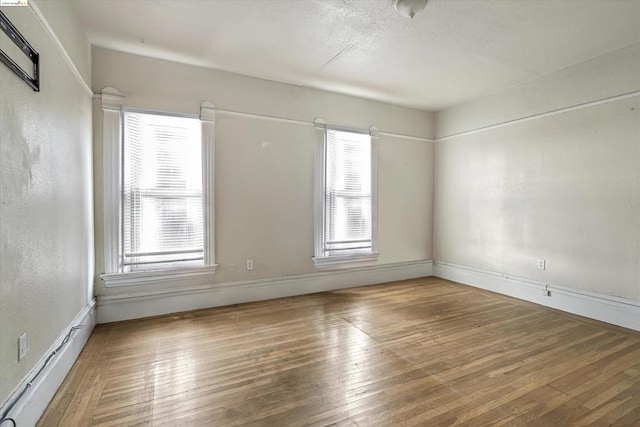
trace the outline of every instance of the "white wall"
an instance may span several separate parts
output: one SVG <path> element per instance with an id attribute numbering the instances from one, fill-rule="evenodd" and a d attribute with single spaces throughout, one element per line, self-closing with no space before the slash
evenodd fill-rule
<path id="1" fill-rule="evenodd" d="M 214 276 L 193 280 L 131 288 L 105 288 L 101 280 L 95 280 L 98 295 L 109 296 L 183 286 L 279 277 L 317 272 L 313 262 L 313 193 L 314 119 L 322 118 L 329 124 L 364 129 L 375 126 L 384 132 L 427 138 L 433 138 L 433 114 L 338 94 L 299 87 L 102 49 L 93 48 L 93 89 L 97 93 L 107 86 L 115 87 L 126 95 L 125 105 L 129 107 L 198 114 L 201 101 L 212 101 L 219 110 L 216 120 L 215 177 L 216 203 L 216 256 L 219 267 Z M 380 139 L 379 202 L 379 264 L 432 259 L 432 216 L 433 142 L 382 135 Z M 97 100 L 94 104 L 94 138 L 97 274 L 102 272 L 102 176 L 101 110 Z M 306 122 L 301 124 L 226 114 L 222 110 L 256 114 Z M 245 271 L 246 259 L 254 260 L 254 271 Z"/>
<path id="2" fill-rule="evenodd" d="M 636 44 L 593 59 L 577 65 L 563 69 L 522 85 L 479 99 L 441 111 L 437 115 L 437 137 L 441 138 L 470 130 L 544 113 L 638 90 L 640 83 L 638 68 L 640 61 L 640 45 Z"/>
<path id="3" fill-rule="evenodd" d="M 640 46 L 636 45 L 560 71 L 534 82 L 437 113 L 434 244 L 436 260 L 474 268 L 640 302 L 640 96 Z M 548 115 L 543 113 L 624 94 L 631 94 L 616 101 Z M 543 271 L 536 268 L 536 259 L 547 259 L 547 269 Z M 529 120 L 516 120 L 542 114 Z M 493 126 L 515 120 L 503 126 Z"/>
<path id="4" fill-rule="evenodd" d="M 88 305 L 93 274 L 93 246 L 91 132 L 91 100 L 30 7 L 3 7 L 2 10 L 40 54 L 41 76 L 41 92 L 35 92 L 4 66 L 0 65 L 0 352 L 0 403 L 4 403 L 82 310 Z M 18 336 L 27 333 L 28 355 L 18 363 Z M 90 57 L 75 57 L 87 70 Z M 3 36 L 0 48 L 7 48 L 8 39 Z"/>
<path id="5" fill-rule="evenodd" d="M 82 27 L 79 23 L 75 9 L 69 0 L 37 0 L 37 7 L 44 17 L 47 23 L 54 29 L 54 33 L 64 47 L 66 53 L 78 72 L 81 78 L 85 83 L 89 84 L 91 79 L 91 62 L 90 60 L 91 48 L 84 31 Z"/>

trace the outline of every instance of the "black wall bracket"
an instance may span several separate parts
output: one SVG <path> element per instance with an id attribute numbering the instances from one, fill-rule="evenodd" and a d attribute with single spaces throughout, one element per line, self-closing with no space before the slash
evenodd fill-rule
<path id="1" fill-rule="evenodd" d="M 33 65 L 33 77 L 24 70 L 0 48 L 0 60 L 31 87 L 35 91 L 39 91 L 39 55 L 31 46 L 18 30 L 14 26 L 4 14 L 0 11 L 0 27 L 5 34 L 10 38 L 21 51 L 25 55 L 29 58 Z"/>

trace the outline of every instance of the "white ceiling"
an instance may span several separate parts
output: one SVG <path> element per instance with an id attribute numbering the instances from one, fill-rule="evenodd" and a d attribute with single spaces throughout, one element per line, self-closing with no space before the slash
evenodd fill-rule
<path id="1" fill-rule="evenodd" d="M 397 14 L 388 0 L 77 0 L 74 4 L 92 44 L 117 50 L 224 70 L 265 79 L 339 92 L 432 111 L 438 110 L 519 84 L 571 65 L 640 42 L 640 0 L 429 0 L 426 9 L 411 21 Z"/>

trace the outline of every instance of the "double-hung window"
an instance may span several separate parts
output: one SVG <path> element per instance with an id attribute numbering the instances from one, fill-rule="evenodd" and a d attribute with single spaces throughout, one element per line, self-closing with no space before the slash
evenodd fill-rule
<path id="1" fill-rule="evenodd" d="M 201 127 L 200 120 L 196 118 L 144 113 L 124 110 L 123 115 L 123 151 L 121 221 L 121 269 L 125 272 L 174 267 L 201 266 L 203 262 L 203 215 Z"/>
<path id="2" fill-rule="evenodd" d="M 199 117 L 137 110 L 123 108 L 124 96 L 112 87 L 102 91 L 103 194 L 104 214 L 104 273 L 100 275 L 107 287 L 149 283 L 159 280 L 181 280 L 185 278 L 210 274 L 215 270 L 213 168 L 214 163 L 215 107 L 209 101 L 202 104 Z"/>
<path id="3" fill-rule="evenodd" d="M 377 153 L 375 139 L 368 133 L 347 130 L 316 125 L 317 132 L 316 165 L 316 245 L 314 261 L 317 266 L 375 260 L 377 256 L 376 237 L 376 161 Z"/>

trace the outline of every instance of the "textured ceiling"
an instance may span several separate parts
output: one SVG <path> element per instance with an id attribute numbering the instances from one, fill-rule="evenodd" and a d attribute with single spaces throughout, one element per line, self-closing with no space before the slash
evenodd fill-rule
<path id="1" fill-rule="evenodd" d="M 265 79 L 339 92 L 432 111 L 438 110 L 516 85 L 597 56 L 640 42 L 640 0 L 430 0 L 423 12 L 411 20 L 397 14 L 388 0 L 76 0 L 74 4 L 92 44 L 117 50 L 224 70 Z"/>

